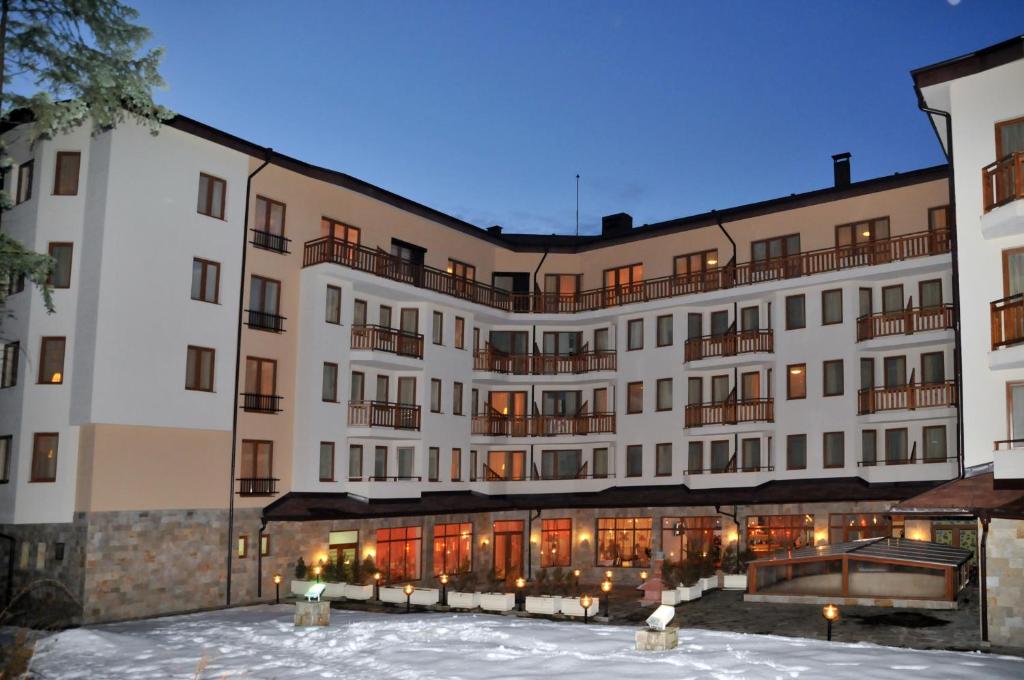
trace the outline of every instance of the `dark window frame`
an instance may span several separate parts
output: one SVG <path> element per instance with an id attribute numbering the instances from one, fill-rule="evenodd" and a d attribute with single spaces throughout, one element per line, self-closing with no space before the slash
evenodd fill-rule
<path id="1" fill-rule="evenodd" d="M 197 205 L 197 213 L 206 216 L 226 222 L 225 205 L 226 207 L 226 192 L 227 182 L 222 178 L 203 172 L 199 172 L 199 184 L 197 187 L 197 194 L 202 185 L 202 178 L 207 177 L 207 189 L 202 205 Z M 220 214 L 214 214 L 213 209 L 213 200 L 215 193 L 214 188 L 219 182 L 221 186 L 221 194 L 218 208 Z"/>

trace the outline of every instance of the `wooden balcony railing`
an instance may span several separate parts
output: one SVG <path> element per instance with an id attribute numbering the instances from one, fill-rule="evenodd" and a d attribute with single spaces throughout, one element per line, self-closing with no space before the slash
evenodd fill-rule
<path id="1" fill-rule="evenodd" d="M 275 332 L 283 332 L 283 324 L 285 317 L 256 310 L 247 310 L 247 325 L 252 329 L 263 330 Z"/>
<path id="2" fill-rule="evenodd" d="M 732 399 L 721 402 L 714 402 L 686 405 L 684 415 L 684 426 L 688 428 L 719 424 L 724 425 L 759 421 L 774 422 L 774 406 L 772 397 L 754 399 L 738 400 Z"/>
<path id="3" fill-rule="evenodd" d="M 242 402 L 242 409 L 248 412 L 269 413 L 276 413 L 281 411 L 280 405 L 282 397 L 278 395 L 246 392 L 241 394 Z"/>
<path id="4" fill-rule="evenodd" d="M 586 413 L 574 416 L 557 416 L 543 415 L 527 416 L 479 415 L 473 417 L 472 430 L 473 435 L 497 437 L 531 437 L 609 433 L 614 433 L 616 425 L 614 413 Z"/>
<path id="5" fill-rule="evenodd" d="M 1024 439 L 1008 439 L 1006 440 L 998 440 L 994 441 L 993 449 L 997 451 L 1008 450 L 1019 450 L 1024 449 Z"/>
<path id="6" fill-rule="evenodd" d="M 514 293 L 453 275 L 439 269 L 402 260 L 383 250 L 376 250 L 329 237 L 315 239 L 305 243 L 303 265 L 311 266 L 323 263 L 333 263 L 509 312 L 574 313 L 764 282 L 947 253 L 950 247 L 949 230 L 929 230 L 880 240 L 869 243 L 803 252 L 789 257 L 728 265 L 691 275 L 661 277 L 623 286 L 592 289 L 569 295 L 542 293 Z"/>
<path id="7" fill-rule="evenodd" d="M 985 212 L 1024 197 L 1024 152 L 1015 152 L 982 168 L 983 192 L 983 207 Z"/>
<path id="8" fill-rule="evenodd" d="M 535 354 L 506 354 L 490 350 L 481 350 L 474 353 L 474 370 L 517 375 L 545 375 L 578 374 L 599 371 L 615 371 L 617 366 L 617 355 L 614 350 L 585 352 L 573 355 Z"/>
<path id="9" fill-rule="evenodd" d="M 900 312 L 881 312 L 857 318 L 857 342 L 885 336 L 906 335 L 936 330 L 952 329 L 954 325 L 954 309 L 950 303 L 934 307 L 909 307 Z"/>
<path id="10" fill-rule="evenodd" d="M 348 422 L 349 426 L 380 427 L 409 430 L 420 430 L 421 424 L 421 411 L 419 405 L 406 405 L 393 402 L 375 401 L 349 401 Z"/>
<path id="11" fill-rule="evenodd" d="M 256 229 L 251 229 L 252 237 L 251 244 L 255 247 L 283 254 L 289 254 L 288 245 L 291 240 L 281 236 L 264 230 Z"/>
<path id="12" fill-rule="evenodd" d="M 773 331 L 769 329 L 762 329 L 727 333 L 720 335 L 710 335 L 686 340 L 684 347 L 684 361 L 694 361 L 710 357 L 728 357 L 740 354 L 762 352 L 773 352 Z"/>
<path id="13" fill-rule="evenodd" d="M 351 349 L 360 350 L 377 350 L 415 358 L 423 359 L 424 335 L 376 325 L 353 325 L 351 331 Z"/>
<path id="14" fill-rule="evenodd" d="M 989 303 L 990 304 L 992 349 L 994 350 L 1019 343 L 1024 341 L 1024 294 L 1018 294 Z"/>
<path id="15" fill-rule="evenodd" d="M 915 383 L 890 387 L 877 387 L 858 390 L 858 411 L 860 415 L 893 410 L 914 410 L 920 408 L 945 407 L 955 406 L 957 401 L 956 381 L 949 380 L 937 383 Z"/>
<path id="16" fill-rule="evenodd" d="M 238 494 L 241 496 L 273 496 L 277 494 L 277 490 L 276 485 L 279 478 L 238 478 L 239 486 Z"/>

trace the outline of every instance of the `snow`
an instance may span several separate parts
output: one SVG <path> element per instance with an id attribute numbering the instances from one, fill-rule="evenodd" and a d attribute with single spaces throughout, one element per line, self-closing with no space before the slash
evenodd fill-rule
<path id="1" fill-rule="evenodd" d="M 806 639 L 686 629 L 679 630 L 679 648 L 668 652 L 635 652 L 633 628 L 478 614 L 385 614 L 334 610 L 328 628 L 294 628 L 290 605 L 262 605 L 197 614 L 68 630 L 39 641 L 31 668 L 39 678 L 59 680 L 106 678 L 194 678 L 202 660 L 201 678 L 288 678 L 403 679 L 538 678 L 566 680 L 634 677 L 713 680 L 816 678 L 835 680 L 883 680 L 983 678 L 1024 678 L 1024 659 L 975 653 L 909 650 L 866 644 L 833 643 Z"/>

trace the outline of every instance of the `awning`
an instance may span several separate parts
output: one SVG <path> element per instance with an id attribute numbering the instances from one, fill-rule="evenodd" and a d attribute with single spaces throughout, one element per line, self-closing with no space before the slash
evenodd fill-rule
<path id="1" fill-rule="evenodd" d="M 961 479 L 951 481 L 912 497 L 899 503 L 892 508 L 892 514 L 944 516 L 952 515 L 997 517 L 1002 518 L 1024 518 L 1024 489 L 998 489 L 994 487 L 994 476 L 992 471 L 976 473 Z"/>

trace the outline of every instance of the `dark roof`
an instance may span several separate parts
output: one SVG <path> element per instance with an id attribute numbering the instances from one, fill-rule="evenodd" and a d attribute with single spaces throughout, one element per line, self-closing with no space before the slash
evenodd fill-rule
<path id="1" fill-rule="evenodd" d="M 903 501 L 893 507 L 893 512 L 897 514 L 936 515 L 984 515 L 992 517 L 1024 518 L 1024 489 L 1002 489 L 995 482 L 993 472 L 984 472 L 948 482 Z"/>
<path id="2" fill-rule="evenodd" d="M 773 481 L 752 487 L 693 490 L 684 485 L 628 486 L 611 488 L 599 492 L 498 495 L 494 496 L 471 492 L 446 492 L 424 493 L 420 498 L 367 500 L 344 493 L 306 492 L 290 492 L 267 506 L 262 513 L 268 521 L 299 521 L 333 519 L 352 519 L 542 509 L 695 506 L 846 501 L 901 500 L 923 492 L 936 484 L 932 482 L 870 484 L 857 477 Z"/>
<path id="3" fill-rule="evenodd" d="M 910 71 L 921 102 L 921 88 L 938 84 L 978 73 L 1024 58 L 1024 35 L 1020 35 L 966 54 Z"/>
<path id="4" fill-rule="evenodd" d="M 835 557 L 852 554 L 892 561 L 957 567 L 965 563 L 971 558 L 972 552 L 962 548 L 930 542 L 901 538 L 877 537 L 835 544 L 825 544 L 777 552 L 770 556 L 755 560 L 755 564 L 794 560 Z"/>

